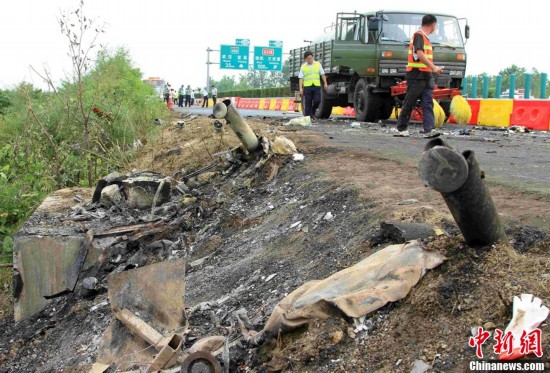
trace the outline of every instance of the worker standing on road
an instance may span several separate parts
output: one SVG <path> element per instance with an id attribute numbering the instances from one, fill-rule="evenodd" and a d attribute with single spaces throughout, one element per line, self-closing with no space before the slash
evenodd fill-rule
<path id="1" fill-rule="evenodd" d="M 188 85 L 185 90 L 185 107 L 191 107 L 191 99 L 192 89 L 190 85 Z"/>
<path id="2" fill-rule="evenodd" d="M 201 94 L 203 98 L 203 102 L 202 107 L 208 107 L 208 93 L 206 89 L 204 88 L 203 87 L 200 91 Z"/>
<path id="3" fill-rule="evenodd" d="M 299 74 L 299 82 L 300 94 L 302 95 L 303 99 L 302 105 L 304 105 L 304 116 L 314 116 L 315 113 L 321 101 L 321 78 L 323 82 L 325 91 L 327 86 L 327 82 L 324 70 L 320 63 L 314 60 L 313 54 L 310 50 L 304 53 L 305 62 L 301 67 Z"/>
<path id="4" fill-rule="evenodd" d="M 415 106 L 418 99 L 420 98 L 422 103 L 423 131 L 426 138 L 439 136 L 439 133 L 435 130 L 434 121 L 433 99 L 434 79 L 432 72 L 439 75 L 443 69 L 433 64 L 433 50 L 428 36 L 435 31 L 437 20 L 435 16 L 429 14 L 422 17 L 422 24 L 418 31 L 414 33 L 409 46 L 407 70 L 406 78 L 407 84 L 407 89 L 404 101 L 397 123 L 398 136 L 405 137 L 411 135 L 407 129 L 412 110 Z"/>
<path id="5" fill-rule="evenodd" d="M 163 98 L 167 106 L 168 106 L 169 99 L 171 86 L 170 85 L 168 82 L 164 89 L 163 94 Z"/>
<path id="6" fill-rule="evenodd" d="M 182 84 L 179 89 L 178 92 L 178 105 L 179 107 L 183 107 L 184 97 L 184 85 Z"/>
<path id="7" fill-rule="evenodd" d="M 211 87 L 211 92 L 213 101 L 213 105 L 215 105 L 217 101 L 217 89 L 213 84 Z"/>

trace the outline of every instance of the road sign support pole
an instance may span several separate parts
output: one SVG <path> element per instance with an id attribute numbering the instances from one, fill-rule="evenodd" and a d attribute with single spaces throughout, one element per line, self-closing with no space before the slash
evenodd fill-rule
<path id="1" fill-rule="evenodd" d="M 206 61 L 207 66 L 207 70 L 206 85 L 206 89 L 208 89 L 209 85 L 210 76 L 209 72 L 210 60 L 210 52 L 213 50 L 208 47 L 206 51 L 207 51 L 207 63 Z"/>

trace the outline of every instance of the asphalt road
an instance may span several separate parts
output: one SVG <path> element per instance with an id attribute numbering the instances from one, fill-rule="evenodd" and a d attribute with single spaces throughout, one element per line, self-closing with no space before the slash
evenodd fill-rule
<path id="1" fill-rule="evenodd" d="M 287 117 L 291 118 L 293 117 L 302 116 L 302 113 L 292 112 L 273 111 L 242 109 L 238 109 L 242 116 L 245 117 L 251 116 L 258 117 L 268 116 L 271 117 Z M 212 114 L 212 107 L 206 108 L 196 106 L 188 108 L 189 107 L 178 108 L 180 107 L 174 107 L 177 112 L 189 113 L 199 115 L 208 115 Z"/>
<path id="2" fill-rule="evenodd" d="M 442 130 L 445 134 L 441 137 L 455 149 L 461 152 L 467 150 L 473 151 L 489 182 L 505 185 L 524 191 L 550 196 L 550 133 L 538 131 L 526 133 L 510 133 L 506 130 L 488 127 L 461 126 L 449 124 L 445 124 Z M 413 136 L 406 138 L 394 137 L 391 129 L 395 127 L 395 121 L 389 120 L 382 123 L 362 123 L 360 128 L 349 127 L 355 118 L 339 117 L 318 121 L 307 129 L 324 132 L 333 145 L 371 152 L 382 158 L 417 164 L 422 155 L 424 145 L 429 141 L 420 136 L 421 123 L 409 126 Z M 244 117 L 272 118 L 293 117 L 300 116 L 300 113 L 287 113 L 272 111 L 238 109 Z M 212 108 L 179 108 L 176 110 L 195 114 L 210 115 Z M 453 134 L 451 133 L 466 128 L 471 132 L 469 136 Z"/>
<path id="3" fill-rule="evenodd" d="M 445 133 L 441 138 L 459 152 L 467 150 L 473 151 L 489 182 L 510 186 L 523 191 L 534 192 L 550 196 L 550 134 L 538 132 L 524 133 L 510 133 L 500 130 L 469 126 L 470 135 L 453 135 L 452 130 L 457 131 L 465 127 L 447 124 L 442 129 Z M 315 130 L 324 132 L 335 145 L 369 151 L 382 158 L 417 164 L 421 158 L 424 147 L 428 140 L 421 137 L 419 131 L 421 124 L 411 126 L 413 135 L 408 138 L 394 137 L 390 129 L 395 127 L 395 122 L 390 121 L 385 124 L 362 124 L 361 128 L 350 128 L 349 121 L 324 124 L 319 124 L 312 126 Z"/>

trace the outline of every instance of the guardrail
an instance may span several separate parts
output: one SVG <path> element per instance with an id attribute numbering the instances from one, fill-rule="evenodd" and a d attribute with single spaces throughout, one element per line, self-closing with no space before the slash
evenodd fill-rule
<path id="1" fill-rule="evenodd" d="M 510 74 L 508 87 L 504 92 L 502 89 L 502 76 L 499 75 L 495 77 L 495 81 L 494 98 L 499 99 L 507 99 L 521 98 L 528 99 L 532 98 L 531 89 L 532 74 L 526 73 L 521 75 L 524 77 L 524 88 L 518 89 L 517 84 L 517 76 L 514 74 Z M 478 77 L 474 76 L 471 80 L 467 77 L 463 78 L 462 85 L 462 95 L 473 99 L 478 98 L 478 94 L 479 90 L 478 85 L 480 83 Z M 481 98 L 489 98 L 490 82 L 491 78 L 488 76 L 483 76 L 481 80 Z M 547 99 L 546 89 L 547 85 L 547 73 L 540 73 L 540 81 L 539 98 L 543 99 Z"/>

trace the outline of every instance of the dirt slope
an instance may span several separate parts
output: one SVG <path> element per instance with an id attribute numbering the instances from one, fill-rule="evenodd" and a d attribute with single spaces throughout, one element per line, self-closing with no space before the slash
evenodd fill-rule
<path id="1" fill-rule="evenodd" d="M 185 217 L 185 227 L 165 238 L 175 241 L 181 237 L 186 244 L 175 256 L 187 256 L 190 261 L 208 256 L 204 264 L 188 270 L 186 299 L 191 325 L 187 347 L 198 337 L 221 334 L 239 335 L 232 313 L 244 308 L 255 330 L 261 329 L 276 304 L 287 294 L 308 280 L 324 278 L 355 263 L 389 243 L 377 233 L 381 220 L 430 223 L 445 229 L 449 233 L 425 244 L 441 252 L 449 258 L 443 265 L 429 272 L 404 300 L 390 304 L 365 318 L 366 331 L 355 332 L 351 320 L 333 319 L 318 321 L 257 348 L 243 343 L 231 349 L 231 371 L 344 372 L 409 372 L 418 358 L 439 372 L 463 372 L 468 361 L 475 360 L 474 350 L 467 345 L 471 327 L 490 324 L 503 330 L 511 318 L 511 297 L 524 292 L 536 294 L 548 305 L 550 301 L 550 241 L 546 222 L 548 198 L 491 184 L 490 189 L 512 243 L 489 248 L 472 249 L 466 246 L 441 197 L 421 184 L 414 163 L 383 159 L 375 153 L 338 145 L 322 132 L 280 125 L 282 121 L 249 119 L 251 125 L 258 134 L 271 138 L 281 134 L 293 140 L 305 157 L 302 163 L 286 157 L 273 158 L 257 172 L 254 164 L 242 164 L 226 172 L 213 175 L 195 188 L 197 201 L 177 212 Z M 66 296 L 37 316 L 16 325 L 8 318 L 0 320 L 0 371 L 72 371 L 68 368 L 93 363 L 103 330 L 112 317 L 107 305 L 98 312 L 90 312 L 89 307 L 105 299 L 105 293 L 91 299 L 81 299 L 75 295 Z M 167 127 L 159 141 L 140 150 L 134 168 L 160 172 L 177 177 L 208 165 L 218 153 L 239 142 L 229 129 L 222 139 L 211 127 L 211 119 L 199 117 L 186 123 L 185 128 Z M 550 351 L 547 323 L 542 325 L 543 351 Z M 407 199 L 417 199 L 416 203 L 408 205 L 399 204 Z M 490 345 L 484 352 L 491 358 Z M 334 219 L 324 218 L 329 211 Z"/>

